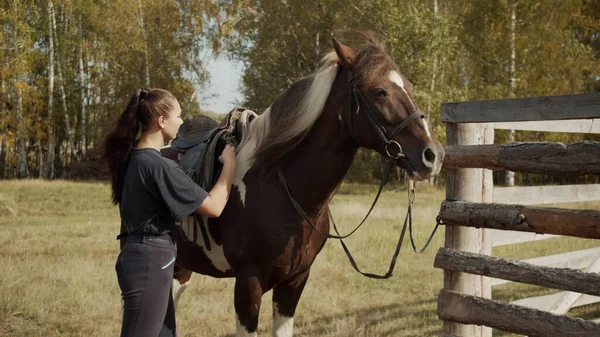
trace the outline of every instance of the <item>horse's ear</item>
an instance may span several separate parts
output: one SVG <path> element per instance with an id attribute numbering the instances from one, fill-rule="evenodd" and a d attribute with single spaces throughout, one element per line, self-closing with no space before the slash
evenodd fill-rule
<path id="1" fill-rule="evenodd" d="M 352 69 L 357 58 L 357 54 L 352 48 L 348 47 L 343 44 L 338 40 L 336 38 L 332 38 L 334 48 L 342 66 L 346 68 Z"/>

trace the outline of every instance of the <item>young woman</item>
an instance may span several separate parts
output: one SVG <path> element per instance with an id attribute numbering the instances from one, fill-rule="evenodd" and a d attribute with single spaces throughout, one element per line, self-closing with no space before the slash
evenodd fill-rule
<path id="1" fill-rule="evenodd" d="M 175 319 L 171 287 L 176 250 L 176 245 L 171 236 L 175 223 L 194 212 L 211 217 L 219 217 L 228 199 L 236 164 L 235 149 L 227 145 L 218 159 L 224 165 L 219 179 L 210 192 L 206 192 L 193 182 L 174 161 L 162 157 L 159 151 L 164 144 L 175 137 L 181 124 L 181 109 L 177 100 L 170 92 L 160 89 L 139 89 L 134 93 L 112 132 L 106 138 L 105 149 L 112 180 L 112 202 L 119 205 L 121 219 L 128 232 L 127 241 L 117 258 L 116 270 L 124 304 L 121 337 L 139 336 L 148 337 L 176 335 Z"/>

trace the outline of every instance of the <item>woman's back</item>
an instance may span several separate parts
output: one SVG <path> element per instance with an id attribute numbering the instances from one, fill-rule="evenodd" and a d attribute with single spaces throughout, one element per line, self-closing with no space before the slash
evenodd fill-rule
<path id="1" fill-rule="evenodd" d="M 147 234 L 162 235 L 169 234 L 176 222 L 193 212 L 208 194 L 188 178 L 180 167 L 174 162 L 161 156 L 157 150 L 152 148 L 133 149 L 126 171 L 122 198 L 120 206 L 121 218 L 125 223 L 129 235 L 136 234 Z"/>

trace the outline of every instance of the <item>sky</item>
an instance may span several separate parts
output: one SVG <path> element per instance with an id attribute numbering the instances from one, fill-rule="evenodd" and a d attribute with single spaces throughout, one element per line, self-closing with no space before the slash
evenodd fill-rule
<path id="1" fill-rule="evenodd" d="M 216 94 L 215 98 L 206 99 L 201 101 L 200 105 L 202 109 L 224 114 L 229 112 L 243 100 L 243 96 L 240 91 L 241 78 L 242 74 L 242 65 L 241 63 L 228 60 L 224 57 L 220 57 L 211 61 L 207 67 L 210 74 L 210 84 L 205 90 L 207 94 Z M 201 91 L 197 93 L 198 97 L 206 96 Z"/>

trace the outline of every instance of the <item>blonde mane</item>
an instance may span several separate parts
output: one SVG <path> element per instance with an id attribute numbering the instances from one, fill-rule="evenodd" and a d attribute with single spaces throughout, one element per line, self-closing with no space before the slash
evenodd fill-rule
<path id="1" fill-rule="evenodd" d="M 313 74 L 297 81 L 257 118 L 250 124 L 249 135 L 241 145 L 240 150 L 252 144 L 255 150 L 252 161 L 260 161 L 261 165 L 269 166 L 285 155 L 301 142 L 315 122 L 320 117 L 331 90 L 337 74 L 339 58 L 335 52 L 331 52 L 322 59 L 320 68 Z"/>

